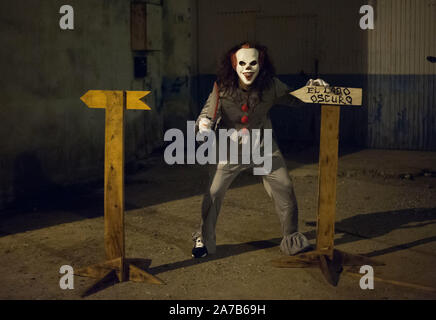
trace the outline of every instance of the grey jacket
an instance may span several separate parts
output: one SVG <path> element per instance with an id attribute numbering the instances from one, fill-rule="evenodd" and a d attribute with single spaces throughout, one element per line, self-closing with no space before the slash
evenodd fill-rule
<path id="1" fill-rule="evenodd" d="M 261 97 L 258 91 L 252 90 L 246 91 L 240 88 L 237 89 L 231 94 L 219 91 L 219 102 L 215 122 L 213 122 L 212 127 L 216 132 L 219 129 L 235 129 L 238 131 L 245 128 L 251 132 L 252 129 L 260 129 L 260 149 L 262 154 L 264 147 L 264 129 L 272 129 L 272 124 L 269 116 L 269 112 L 272 106 L 276 105 L 280 98 L 288 97 L 286 100 L 286 105 L 293 106 L 301 106 L 303 103 L 289 94 L 290 90 L 288 86 L 275 77 L 272 86 L 268 89 L 263 91 Z M 217 107 L 211 102 L 214 100 L 211 92 L 197 120 L 196 124 L 197 130 L 200 120 L 215 112 L 211 109 Z M 281 158 L 281 154 L 274 137 L 272 140 L 272 156 Z M 239 139 L 239 157 L 242 153 L 241 146 L 241 139 Z"/>
<path id="2" fill-rule="evenodd" d="M 239 130 L 243 128 L 252 129 L 272 129 L 271 122 L 269 116 L 269 111 L 272 106 L 276 104 L 278 99 L 284 96 L 288 96 L 287 104 L 298 106 L 302 104 L 301 102 L 289 95 L 290 90 L 288 86 L 275 77 L 272 86 L 268 89 L 263 91 L 261 99 L 258 92 L 253 90 L 245 91 L 239 88 L 231 94 L 227 93 L 219 92 L 219 101 L 216 119 L 213 125 L 214 130 L 221 128 L 229 129 L 233 128 Z M 198 126 L 200 120 L 212 112 L 208 109 L 216 107 L 211 105 L 212 94 L 211 92 L 196 122 Z M 245 105 L 249 108 L 245 111 L 241 108 Z"/>

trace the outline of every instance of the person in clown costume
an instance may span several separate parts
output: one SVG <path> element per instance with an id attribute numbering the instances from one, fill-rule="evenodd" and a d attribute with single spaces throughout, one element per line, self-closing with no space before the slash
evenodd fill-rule
<path id="1" fill-rule="evenodd" d="M 290 95 L 288 86 L 275 77 L 274 68 L 267 53 L 266 47 L 248 43 L 244 43 L 231 48 L 223 57 L 214 88 L 203 108 L 196 122 L 197 129 L 201 133 L 206 133 L 211 130 L 226 129 L 234 129 L 239 132 L 251 133 L 253 129 L 273 129 L 268 112 L 278 99 L 284 96 L 289 96 L 289 105 L 301 105 L 300 101 Z M 281 224 L 282 240 L 279 248 L 285 255 L 294 255 L 308 250 L 310 246 L 306 237 L 298 231 L 298 208 L 292 181 L 288 173 L 285 162 L 276 142 L 272 138 L 271 147 L 271 170 L 262 175 L 264 187 L 274 203 Z M 236 164 L 222 161 L 212 166 L 208 188 L 203 198 L 201 210 L 201 221 L 199 229 L 192 234 L 194 245 L 192 252 L 193 258 L 202 258 L 216 252 L 216 236 L 215 229 L 222 202 L 226 192 L 237 175 L 243 170 L 256 167 L 255 163 L 244 164 L 240 162 Z M 322 79 L 311 80 L 305 85 L 328 86 Z M 261 149 L 265 142 L 262 136 L 259 142 Z"/>

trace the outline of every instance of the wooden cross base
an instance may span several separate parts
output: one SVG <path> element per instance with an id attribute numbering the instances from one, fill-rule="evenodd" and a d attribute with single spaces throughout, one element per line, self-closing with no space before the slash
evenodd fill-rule
<path id="1" fill-rule="evenodd" d="M 339 277 L 343 270 L 343 266 L 361 266 L 365 265 L 378 266 L 386 265 L 383 262 L 377 261 L 367 257 L 348 253 L 334 249 L 333 253 L 330 256 L 328 253 L 316 250 L 303 253 L 293 256 L 289 256 L 270 261 L 274 267 L 283 268 L 294 268 L 319 267 L 328 283 L 336 287 L 339 281 Z"/>
<path id="2" fill-rule="evenodd" d="M 80 296 L 84 297 L 94 293 L 114 284 L 125 281 L 142 282 L 146 282 L 152 284 L 164 284 L 164 282 L 156 277 L 148 273 L 134 264 L 137 259 L 129 259 L 120 257 L 115 259 L 107 261 L 79 269 L 74 272 L 75 275 L 98 279 L 94 284 L 84 291 L 84 293 Z"/>

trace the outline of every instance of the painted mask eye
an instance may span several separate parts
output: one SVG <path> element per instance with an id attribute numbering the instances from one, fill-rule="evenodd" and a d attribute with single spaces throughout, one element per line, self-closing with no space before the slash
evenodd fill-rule
<path id="1" fill-rule="evenodd" d="M 257 61 L 253 61 L 249 64 L 252 66 L 256 66 L 257 65 Z"/>
<path id="2" fill-rule="evenodd" d="M 240 66 L 244 66 L 247 64 L 243 61 L 240 61 L 239 64 Z"/>

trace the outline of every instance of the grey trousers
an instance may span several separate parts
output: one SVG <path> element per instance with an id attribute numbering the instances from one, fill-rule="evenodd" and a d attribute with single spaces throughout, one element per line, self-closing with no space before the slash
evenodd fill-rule
<path id="1" fill-rule="evenodd" d="M 280 155 L 273 157 L 271 174 L 262 176 L 264 186 L 267 192 L 272 199 L 281 224 L 281 229 L 283 237 L 280 248 L 283 253 L 289 255 L 293 255 L 307 249 L 309 245 L 307 238 L 302 234 L 298 232 L 298 208 L 293 185 L 288 173 L 283 157 Z M 233 164 L 219 164 L 214 166 L 210 172 L 210 176 L 209 187 L 203 198 L 202 205 L 202 211 L 200 229 L 192 234 L 194 239 L 200 235 L 209 253 L 212 254 L 216 252 L 216 234 L 215 230 L 218 217 L 225 194 L 232 182 L 241 171 L 253 168 L 255 165 Z"/>

